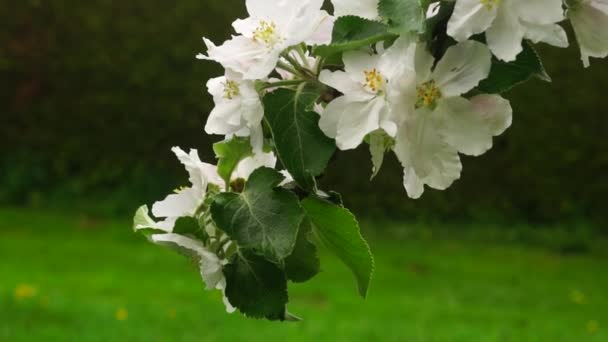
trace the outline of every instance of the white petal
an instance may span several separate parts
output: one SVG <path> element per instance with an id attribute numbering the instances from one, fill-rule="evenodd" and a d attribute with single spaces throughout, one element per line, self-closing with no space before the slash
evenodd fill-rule
<path id="1" fill-rule="evenodd" d="M 215 98 L 222 98 L 224 95 L 224 90 L 225 86 L 224 86 L 228 79 L 224 76 L 220 77 L 214 78 L 209 79 L 207 83 L 207 87 L 209 94 L 213 96 Z"/>
<path id="2" fill-rule="evenodd" d="M 312 34 L 304 41 L 308 45 L 326 45 L 331 43 L 333 30 L 335 21 L 335 18 L 323 10 L 318 18 L 318 23 L 315 29 Z"/>
<path id="3" fill-rule="evenodd" d="M 513 119 L 512 116 L 513 111 L 509 101 L 497 95 L 479 95 L 470 99 L 470 101 L 473 105 L 477 113 L 480 113 L 490 129 L 491 134 L 494 136 L 498 136 L 504 133 L 512 124 Z"/>
<path id="4" fill-rule="evenodd" d="M 484 95 L 476 98 L 475 104 L 466 99 L 459 97 L 450 98 L 441 100 L 436 111 L 442 121 L 442 133 L 446 142 L 457 149 L 461 153 L 473 156 L 480 156 L 492 148 L 493 142 L 493 136 L 500 134 L 510 126 L 512 115 L 512 110 L 509 102 L 497 96 Z"/>
<path id="5" fill-rule="evenodd" d="M 568 14 L 573 26 L 580 48 L 583 62 L 586 68 L 589 66 L 589 57 L 603 58 L 608 56 L 608 1 L 592 0 L 574 10 L 570 10 Z"/>
<path id="6" fill-rule="evenodd" d="M 280 27 L 284 27 L 286 46 L 293 46 L 309 40 L 315 35 L 325 19 L 327 18 L 327 12 L 321 10 L 323 0 L 311 0 L 296 2 L 289 0 L 279 0 L 278 4 L 285 3 L 285 8 L 280 5 L 278 9 L 289 8 L 288 12 L 292 12 L 291 8 L 296 10 L 290 15 L 276 11 L 274 20 Z"/>
<path id="7" fill-rule="evenodd" d="M 191 149 L 189 154 L 186 154 L 181 148 L 177 147 L 173 147 L 172 150 L 179 160 L 185 167 L 185 168 L 189 174 L 189 179 L 193 187 L 200 189 L 205 192 L 208 181 L 210 175 L 205 172 L 206 170 L 202 167 L 205 165 L 200 159 L 197 149 Z"/>
<path id="8" fill-rule="evenodd" d="M 421 83 L 425 82 L 429 80 L 432 74 L 432 69 L 435 63 L 435 59 L 432 54 L 428 50 L 426 44 L 419 43 L 421 44 L 417 44 L 415 55 L 415 60 L 416 82 Z"/>
<path id="9" fill-rule="evenodd" d="M 476 86 L 489 75 L 491 64 L 491 53 L 485 45 L 474 41 L 468 41 L 449 48 L 444 56 L 439 62 L 431 77 L 436 81 L 444 97 L 458 96 L 467 92 Z"/>
<path id="10" fill-rule="evenodd" d="M 252 148 L 255 154 L 256 153 L 261 153 L 263 149 L 264 145 L 264 138 L 263 127 L 261 123 L 257 124 L 259 125 L 255 125 L 250 128 L 250 140 Z"/>
<path id="11" fill-rule="evenodd" d="M 338 129 L 336 139 L 336 144 L 340 150 L 349 150 L 354 149 L 360 145 L 368 134 L 380 128 L 380 122 L 386 111 L 388 111 L 388 106 L 383 98 L 377 98 L 367 102 L 354 102 L 348 103 L 338 125 Z M 330 109 L 328 105 L 326 112 Z"/>
<path id="12" fill-rule="evenodd" d="M 223 266 L 221 261 L 216 254 L 207 249 L 201 242 L 178 234 L 158 234 L 150 236 L 153 243 L 174 249 L 183 254 L 197 259 L 199 263 L 201 275 L 206 285 L 207 290 L 214 290 L 221 282 L 225 280 L 222 270 Z"/>
<path id="13" fill-rule="evenodd" d="M 255 154 L 242 160 L 238 165 L 232 176 L 233 179 L 237 179 L 239 178 L 247 180 L 252 173 L 256 170 L 262 167 L 275 168 L 277 159 L 273 152 L 268 153 L 261 153 Z"/>
<path id="14" fill-rule="evenodd" d="M 536 24 L 532 24 L 525 22 L 521 22 L 524 26 L 526 31 L 525 38 L 530 40 L 535 43 L 544 42 L 551 45 L 558 47 L 565 48 L 569 46 L 568 39 L 567 35 L 565 31 L 560 25 L 556 24 L 548 24 L 544 25 Z"/>
<path id="15" fill-rule="evenodd" d="M 404 184 L 408 192 L 413 191 L 409 195 L 414 198 L 421 196 L 420 182 L 438 190 L 446 190 L 455 180 L 459 179 L 462 167 L 457 151 L 443 140 L 438 126 L 434 119 L 433 113 L 428 108 L 422 108 L 412 114 L 402 126 L 397 135 L 394 151 L 405 170 Z"/>
<path id="16" fill-rule="evenodd" d="M 453 14 L 448 23 L 447 33 L 452 37 L 458 41 L 465 41 L 473 35 L 481 33 L 488 29 L 496 17 L 497 13 L 497 6 L 493 6 L 490 10 L 478 0 L 458 0 L 455 5 Z"/>
<path id="17" fill-rule="evenodd" d="M 271 18 L 277 15 L 277 7 L 280 3 L 284 3 L 286 1 L 280 1 L 258 0 L 246 0 L 246 7 L 249 15 L 256 18 L 265 19 Z"/>
<path id="18" fill-rule="evenodd" d="M 351 51 L 353 52 L 348 52 L 343 55 L 343 61 L 345 66 L 345 70 L 348 74 L 353 80 L 362 84 L 365 84 L 365 72 L 373 69 L 378 67 L 380 56 L 378 55 L 370 55 L 369 53 L 361 51 Z"/>
<path id="19" fill-rule="evenodd" d="M 248 18 L 246 19 L 239 19 L 235 21 L 232 25 L 236 32 L 248 38 L 252 38 L 253 34 L 260 24 L 259 20 L 252 18 Z"/>
<path id="20" fill-rule="evenodd" d="M 372 20 L 375 20 L 379 18 L 378 8 L 379 4 L 379 0 L 332 0 L 334 7 L 334 15 L 337 17 L 352 15 Z"/>
<path id="21" fill-rule="evenodd" d="M 413 199 L 419 199 L 423 195 L 424 191 L 424 184 L 420 178 L 416 174 L 412 167 L 405 167 L 404 172 L 403 183 L 409 197 Z"/>
<path id="22" fill-rule="evenodd" d="M 274 49 L 270 49 L 267 45 L 243 36 L 238 36 L 227 41 L 221 46 L 216 46 L 207 39 L 204 40 L 208 47 L 208 56 L 200 55 L 198 58 L 216 61 L 226 68 L 238 73 L 242 74 L 244 79 L 253 80 L 265 78 L 270 74 L 277 64 L 282 47 L 280 46 Z"/>
<path id="23" fill-rule="evenodd" d="M 350 102 L 344 95 L 335 99 L 327 105 L 327 107 L 323 109 L 321 113 L 319 113 L 321 116 L 319 123 L 321 129 L 327 137 L 335 139 L 338 133 L 338 126 L 340 121 L 342 117 L 345 113 Z"/>
<path id="24" fill-rule="evenodd" d="M 351 99 L 363 101 L 373 98 L 376 95 L 365 90 L 364 85 L 352 79 L 349 74 L 343 71 L 338 71 L 332 72 L 328 70 L 323 70 L 319 77 L 319 81 L 333 88 L 346 95 Z"/>
<path id="25" fill-rule="evenodd" d="M 203 202 L 205 194 L 201 190 L 192 188 L 187 188 L 175 194 L 170 194 L 163 200 L 155 203 L 152 208 L 152 212 L 155 217 L 161 218 L 189 217 L 194 216 L 197 210 Z"/>
<path id="26" fill-rule="evenodd" d="M 497 16 L 491 27 L 487 30 L 486 35 L 488 45 L 495 56 L 504 61 L 510 62 L 515 60 L 517 56 L 523 49 L 521 42 L 522 42 L 525 32 L 525 31 L 519 20 L 519 19 L 509 6 L 500 6 Z"/>
<path id="27" fill-rule="evenodd" d="M 519 18 L 525 21 L 541 25 L 553 24 L 562 21 L 564 17 L 563 3 L 562 0 L 511 0 L 511 4 L 515 9 Z"/>
<path id="28" fill-rule="evenodd" d="M 205 132 L 211 135 L 215 134 L 220 135 L 231 135 L 242 130 L 246 125 L 240 114 L 240 103 L 236 101 L 223 101 L 215 106 L 210 114 L 205 127 Z"/>
<path id="29" fill-rule="evenodd" d="M 389 80 L 392 80 L 397 77 L 402 77 L 405 73 L 409 73 L 413 74 L 415 71 L 415 65 L 416 43 L 417 37 L 414 35 L 403 35 L 398 39 L 396 40 L 392 46 L 383 53 L 381 55 L 378 61 L 378 68 L 381 74 Z"/>
<path id="30" fill-rule="evenodd" d="M 144 205 L 138 209 L 134 217 L 134 231 L 149 229 L 159 230 L 171 233 L 175 224 L 176 218 L 170 218 L 163 222 L 158 223 L 153 220 L 150 216 L 148 207 Z"/>

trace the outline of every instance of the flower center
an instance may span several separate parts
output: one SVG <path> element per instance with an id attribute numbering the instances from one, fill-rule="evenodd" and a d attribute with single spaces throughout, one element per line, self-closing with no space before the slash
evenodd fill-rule
<path id="1" fill-rule="evenodd" d="M 229 80 L 224 83 L 224 98 L 227 99 L 231 100 L 240 95 L 240 90 L 239 85 L 236 81 Z"/>
<path id="2" fill-rule="evenodd" d="M 374 68 L 375 69 L 364 71 L 366 81 L 365 86 L 365 87 L 369 88 L 372 92 L 376 93 L 376 92 L 384 90 L 385 86 L 385 80 L 382 75 L 378 72 L 378 70 Z"/>
<path id="3" fill-rule="evenodd" d="M 492 10 L 492 9 L 500 4 L 502 0 L 479 0 L 481 4 L 485 6 L 488 10 Z"/>
<path id="4" fill-rule="evenodd" d="M 417 99 L 416 106 L 417 108 L 426 107 L 431 107 L 435 105 L 437 100 L 441 98 L 442 95 L 440 89 L 436 85 L 436 81 L 432 80 L 424 83 L 417 87 Z"/>
<path id="5" fill-rule="evenodd" d="M 274 47 L 278 43 L 282 40 L 281 39 L 277 31 L 277 27 L 275 23 L 271 21 L 262 20 L 259 25 L 256 29 L 253 34 L 253 39 L 258 42 L 262 42 L 270 47 Z"/>

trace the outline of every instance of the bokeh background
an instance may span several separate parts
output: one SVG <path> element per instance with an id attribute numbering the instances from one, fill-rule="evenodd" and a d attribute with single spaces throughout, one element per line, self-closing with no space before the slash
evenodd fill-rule
<path id="1" fill-rule="evenodd" d="M 564 51 L 543 46 L 539 49 L 554 83 L 533 80 L 505 94 L 515 108 L 514 127 L 495 141 L 495 149 L 480 158 L 464 158 L 463 177 L 445 192 L 428 191 L 420 201 L 409 200 L 401 185 L 401 169 L 392 155 L 375 181 L 368 182 L 372 166 L 366 149 L 339 154 L 323 181 L 324 188 L 342 192 L 347 206 L 357 214 L 378 258 L 376 277 L 369 300 L 357 299 L 349 274 L 329 255 L 324 255 L 324 272 L 313 284 L 296 287 L 291 305 L 307 319 L 296 326 L 247 321 L 241 317 L 224 315 L 217 297 L 204 292 L 193 267 L 180 257 L 148 245 L 130 233 L 129 215 L 142 203 L 149 204 L 188 180 L 169 149 L 173 146 L 198 148 L 204 161 L 213 162 L 211 144 L 221 138 L 204 134 L 204 122 L 213 104 L 204 87 L 207 79 L 222 74 L 220 66 L 193 58 L 203 50 L 202 35 L 220 43 L 231 35 L 230 22 L 245 15 L 243 0 L 206 1 L 184 0 L 163 2 L 98 0 L 83 2 L 63 0 L 0 0 L 0 76 L 0 315 L 0 341 L 33 340 L 222 340 L 259 339 L 322 340 L 467 341 L 608 341 L 607 211 L 608 179 L 608 117 L 605 104 L 608 87 L 608 60 L 595 61 L 590 69 L 583 70 L 576 46 Z"/>

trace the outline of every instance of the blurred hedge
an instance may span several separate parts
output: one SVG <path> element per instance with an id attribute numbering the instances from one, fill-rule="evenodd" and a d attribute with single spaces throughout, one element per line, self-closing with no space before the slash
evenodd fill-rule
<path id="1" fill-rule="evenodd" d="M 0 201 L 5 204 L 59 206 L 104 212 L 129 212 L 139 204 L 157 199 L 187 178 L 168 150 L 171 146 L 198 147 L 204 159 L 212 160 L 211 143 L 219 138 L 206 136 L 203 131 L 204 120 L 213 103 L 203 89 L 206 80 L 221 73 L 219 66 L 194 60 L 194 55 L 204 49 L 200 38 L 204 34 L 219 42 L 229 36 L 231 19 L 243 15 L 244 5 L 242 0 L 208 1 L 185 0 L 166 2 L 97 0 L 88 2 L 27 0 L 16 2 L 5 0 L 0 18 L 7 29 L 1 31 L 0 60 L 2 112 L 0 130 Z M 547 68 L 554 79 L 552 86 L 535 80 L 506 95 L 513 101 L 515 120 L 513 128 L 497 140 L 494 150 L 480 158 L 464 158 L 463 178 L 447 192 L 428 191 L 421 201 L 408 200 L 401 185 L 401 170 L 392 156 L 375 182 L 368 183 L 371 168 L 366 150 L 340 154 L 324 181 L 325 186 L 343 192 L 349 206 L 362 215 L 388 215 L 392 217 L 435 220 L 502 219 L 552 222 L 582 218 L 605 221 L 608 215 L 603 206 L 608 190 L 608 180 L 603 176 L 608 169 L 607 116 L 604 102 L 608 87 L 608 61 L 598 61 L 588 70 L 583 70 L 575 48 L 566 51 L 543 48 Z"/>

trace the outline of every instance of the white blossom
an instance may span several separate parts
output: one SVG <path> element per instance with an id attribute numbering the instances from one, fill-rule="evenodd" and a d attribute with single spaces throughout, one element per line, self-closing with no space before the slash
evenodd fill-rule
<path id="1" fill-rule="evenodd" d="M 462 166 L 458 152 L 477 157 L 492 148 L 492 137 L 502 134 L 510 125 L 512 112 L 509 102 L 495 95 L 480 95 L 469 100 L 461 97 L 489 75 L 491 63 L 491 55 L 486 46 L 478 42 L 468 41 L 450 48 L 433 70 L 434 59 L 426 50 L 424 45 L 418 45 L 413 60 L 415 74 L 402 76 L 404 89 L 403 93 L 406 101 L 394 110 L 400 110 L 402 119 L 396 138 L 394 151 L 404 168 L 404 185 L 410 197 L 419 198 L 424 191 L 424 184 L 439 190 L 445 190 L 460 177 Z"/>
<path id="2" fill-rule="evenodd" d="M 384 52 L 380 46 L 381 54 L 373 54 L 367 51 L 357 51 L 345 53 L 343 57 L 345 70 L 332 72 L 325 70 L 320 74 L 320 81 L 336 89 L 344 95 L 330 102 L 322 112 L 319 124 L 323 132 L 329 137 L 335 139 L 338 147 L 342 150 L 354 149 L 359 146 L 367 135 L 377 130 L 382 129 L 390 136 L 394 137 L 397 131 L 397 126 L 392 117 L 391 102 L 398 102 L 401 95 L 399 85 L 403 68 L 407 67 L 407 61 L 406 54 L 411 44 L 411 37 L 402 37 L 391 47 Z"/>
<path id="3" fill-rule="evenodd" d="M 454 11 L 449 21 L 447 30 L 448 34 L 458 41 L 463 42 L 473 35 L 485 32 L 487 43 L 494 55 L 503 61 L 513 61 L 522 50 L 522 39 L 529 39 L 536 43 L 543 42 L 560 47 L 568 47 L 568 40 L 565 31 L 557 23 L 564 19 L 564 11 L 562 5 L 562 0 L 458 0 L 455 4 Z"/>
<path id="4" fill-rule="evenodd" d="M 234 37 L 220 46 L 216 46 L 209 40 L 205 38 L 204 40 L 208 48 L 208 56 L 200 54 L 198 58 L 216 61 L 226 68 L 243 75 L 243 78 L 249 80 L 264 79 L 274 70 L 280 58 L 280 54 L 288 48 L 302 43 L 313 44 L 326 44 L 330 42 L 333 25 L 333 18 L 326 12 L 320 9 L 324 0 L 303 0 L 299 1 L 285 0 L 247 0 L 246 5 L 250 18 L 235 21 L 232 26 L 239 35 Z"/>
<path id="5" fill-rule="evenodd" d="M 235 136 L 242 137 L 250 137 L 252 146 L 255 151 L 261 151 L 263 144 L 263 135 L 262 122 L 264 113 L 264 109 L 259 95 L 255 87 L 255 82 L 248 80 L 243 80 L 240 75 L 228 70 L 226 76 L 210 79 L 207 84 L 208 91 L 213 97 L 215 103 L 215 107 L 210 114 L 205 129 L 208 134 L 213 134 L 224 135 L 229 139 Z"/>
<path id="6" fill-rule="evenodd" d="M 185 153 L 182 149 L 175 147 L 172 150 L 184 166 L 189 174 L 190 187 L 186 187 L 176 190 L 175 193 L 169 195 L 163 200 L 155 203 L 152 208 L 153 215 L 158 218 L 164 218 L 164 221 L 157 223 L 160 228 L 168 232 L 172 232 L 175 222 L 182 217 L 193 217 L 202 204 L 206 196 L 207 187 L 211 183 L 220 186 L 223 182 L 217 174 L 217 167 L 203 162 L 199 158 L 197 150 L 191 150 L 189 154 Z"/>
<path id="7" fill-rule="evenodd" d="M 228 262 L 219 258 L 215 253 L 210 250 L 201 242 L 192 238 L 182 235 L 169 232 L 165 233 L 158 233 L 149 235 L 149 240 L 155 244 L 173 249 L 180 253 L 192 258 L 197 262 L 200 271 L 201 277 L 206 286 L 206 290 L 219 290 L 224 294 L 223 299 L 224 304 L 228 313 L 232 313 L 236 310 L 230 303 L 225 294 L 226 280 L 223 272 L 223 268 Z M 143 206 L 137 212 L 134 219 L 134 229 L 137 231 L 148 229 L 159 230 L 165 230 L 149 216 L 147 205 Z"/>

